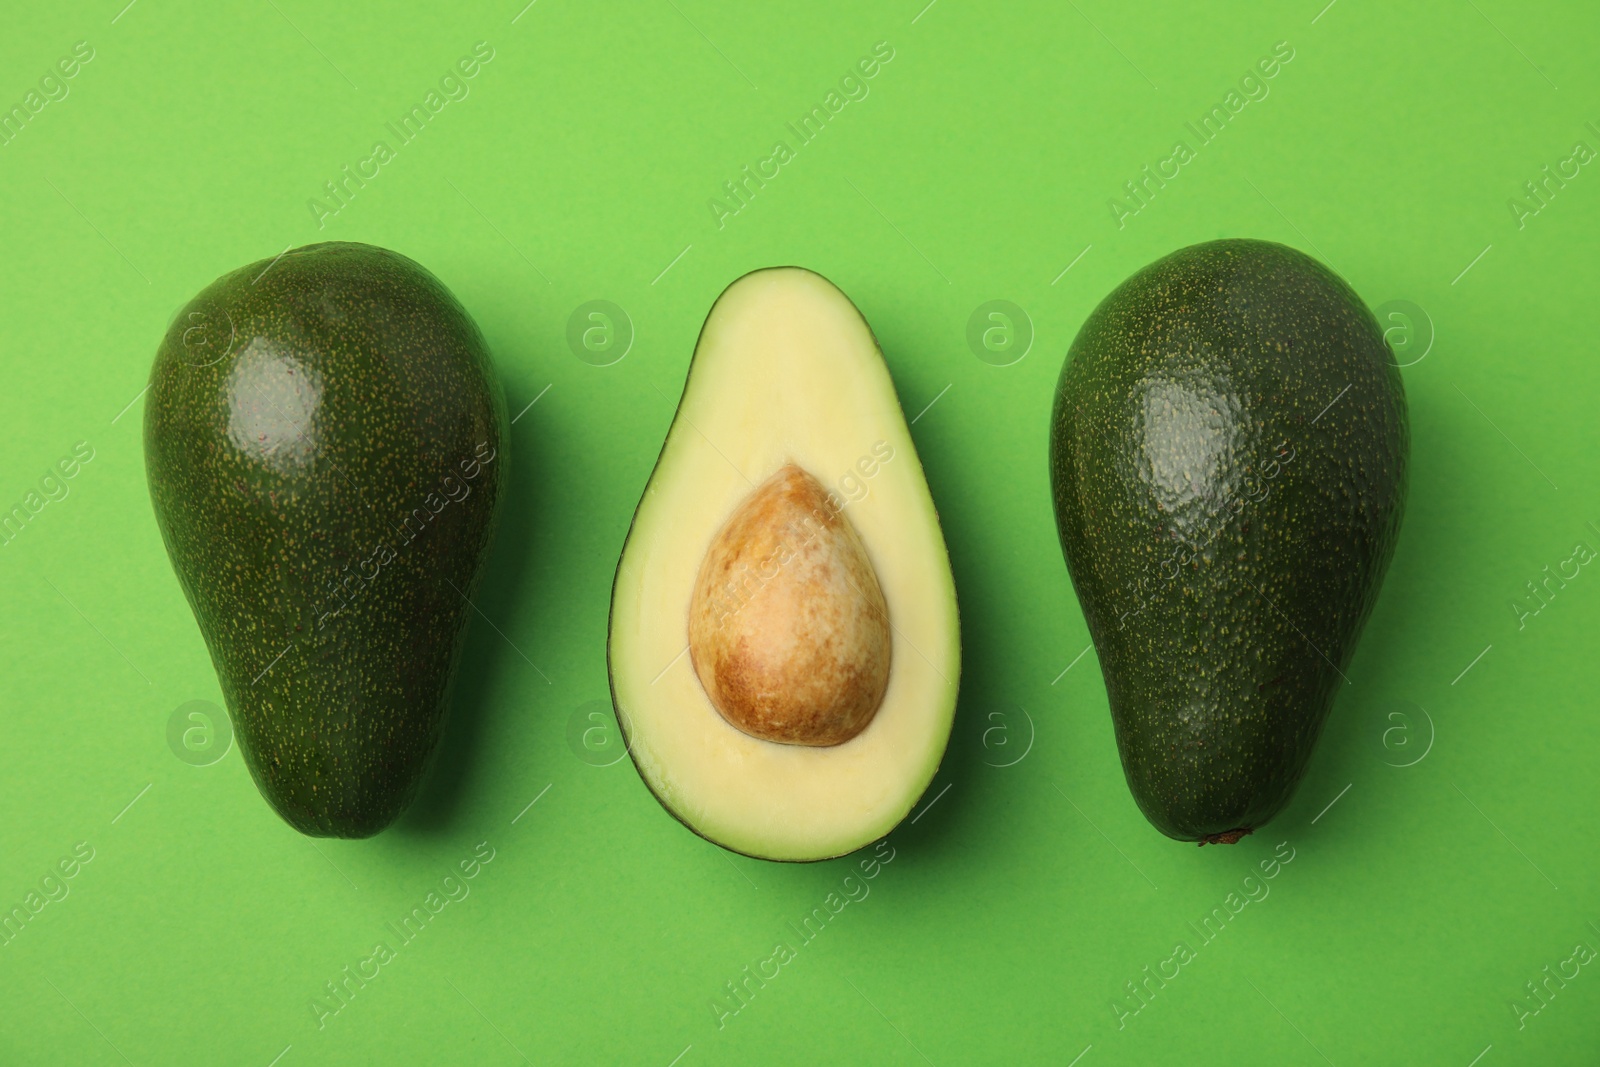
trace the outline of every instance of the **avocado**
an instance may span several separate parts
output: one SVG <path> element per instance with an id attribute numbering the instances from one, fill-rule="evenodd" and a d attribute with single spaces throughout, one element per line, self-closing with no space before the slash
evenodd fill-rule
<path id="1" fill-rule="evenodd" d="M 402 254 L 363 244 L 325 242 L 226 273 L 189 302 L 169 329 L 154 360 L 144 425 L 147 478 L 162 539 L 212 657 L 245 763 L 269 804 L 295 829 L 312 836 L 367 837 L 389 825 L 413 799 L 441 735 L 472 596 L 492 539 L 507 460 L 504 398 L 485 341 L 466 311 L 434 276 Z"/>
<path id="2" fill-rule="evenodd" d="M 787 267 L 753 271 L 731 284 L 715 302 L 700 334 L 679 406 L 628 533 L 613 587 L 608 658 L 614 706 L 632 758 L 645 784 L 666 810 L 699 835 L 734 852 L 771 860 L 808 861 L 840 856 L 881 837 L 902 820 L 932 779 L 949 739 L 959 683 L 960 649 L 955 589 L 937 513 L 877 341 L 856 306 L 827 280 L 807 270 Z"/>
<path id="3" fill-rule="evenodd" d="M 1102 667 L 1123 768 L 1134 799 L 1156 829 L 1179 840 L 1230 844 L 1271 820 L 1289 802 L 1340 688 L 1394 549 L 1405 499 L 1409 434 L 1402 380 L 1378 324 L 1356 293 L 1326 266 L 1296 250 L 1266 241 L 1233 239 L 1186 247 L 1140 270 L 1107 296 L 1086 320 L 1071 348 L 1055 394 L 1050 443 L 1051 482 L 1060 543 Z"/>

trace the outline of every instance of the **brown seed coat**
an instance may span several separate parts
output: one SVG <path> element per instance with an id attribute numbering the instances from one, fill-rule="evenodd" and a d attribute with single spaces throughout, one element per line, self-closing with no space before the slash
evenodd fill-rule
<path id="1" fill-rule="evenodd" d="M 689 648 L 695 671 L 713 705 L 731 724 L 753 736 L 776 742 L 820 747 L 841 744 L 863 731 L 880 706 L 889 681 L 891 646 L 887 606 L 875 572 L 855 529 L 815 477 L 790 462 L 749 495 L 715 537 L 697 575 L 689 611 Z"/>

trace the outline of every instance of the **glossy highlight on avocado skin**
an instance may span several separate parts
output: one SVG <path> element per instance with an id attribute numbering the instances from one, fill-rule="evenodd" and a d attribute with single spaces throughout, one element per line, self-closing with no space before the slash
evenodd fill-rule
<path id="1" fill-rule="evenodd" d="M 284 475 L 290 475 L 310 461 L 323 445 L 316 424 L 324 388 L 319 375 L 282 345 L 267 337 L 253 337 L 238 353 L 224 387 L 227 394 L 229 439 L 236 449 Z"/>
<path id="2" fill-rule="evenodd" d="M 1381 331 L 1360 298 L 1332 271 L 1299 251 L 1260 240 L 1225 240 L 1185 248 L 1135 273 L 1096 308 L 1077 336 L 1058 385 L 1051 430 L 1050 467 L 1059 536 L 1104 674 L 1122 762 L 1133 797 L 1155 827 L 1181 841 L 1231 842 L 1268 822 L 1286 805 L 1303 775 L 1381 585 L 1398 536 L 1405 495 L 1409 434 L 1403 385 Z"/>
<path id="3" fill-rule="evenodd" d="M 146 467 L 155 511 L 170 557 L 212 656 L 246 764 L 267 801 L 298 831 L 317 836 L 364 837 L 388 826 L 412 800 L 441 736 L 471 597 L 491 543 L 506 466 L 505 404 L 487 347 L 471 318 L 432 275 L 404 256 L 365 244 L 313 245 L 231 272 L 197 295 L 171 325 L 155 361 L 145 419 Z"/>

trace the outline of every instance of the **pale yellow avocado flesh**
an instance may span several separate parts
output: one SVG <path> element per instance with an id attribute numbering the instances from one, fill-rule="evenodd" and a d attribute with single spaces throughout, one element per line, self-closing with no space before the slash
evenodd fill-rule
<path id="1" fill-rule="evenodd" d="M 707 839 L 746 855 L 779 860 L 815 860 L 844 854 L 882 837 L 903 819 L 931 781 L 948 741 L 957 695 L 961 657 L 955 591 L 939 522 L 893 386 L 871 330 L 849 299 L 821 276 L 795 267 L 746 274 L 721 294 L 704 325 L 678 411 L 630 529 L 614 585 L 608 655 L 614 701 L 634 761 L 647 786 L 670 812 Z M 890 674 L 883 698 L 865 728 L 845 743 L 820 747 L 763 740 L 732 726 L 712 704 L 688 654 L 689 611 L 697 574 L 717 535 L 750 493 L 792 463 L 835 493 L 879 580 L 891 628 Z"/>

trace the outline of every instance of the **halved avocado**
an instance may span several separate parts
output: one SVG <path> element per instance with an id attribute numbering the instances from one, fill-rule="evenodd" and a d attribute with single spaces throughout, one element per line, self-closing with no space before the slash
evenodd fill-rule
<path id="1" fill-rule="evenodd" d="M 756 271 L 734 282 L 715 302 L 700 335 L 676 415 L 633 520 L 613 585 L 608 658 L 613 699 L 630 754 L 648 788 L 668 811 L 696 833 L 728 849 L 758 858 L 805 862 L 842 855 L 880 838 L 902 820 L 932 780 L 948 741 L 958 690 L 960 651 L 955 590 L 938 518 L 887 368 L 868 324 L 846 296 L 814 272 L 790 267 Z"/>

